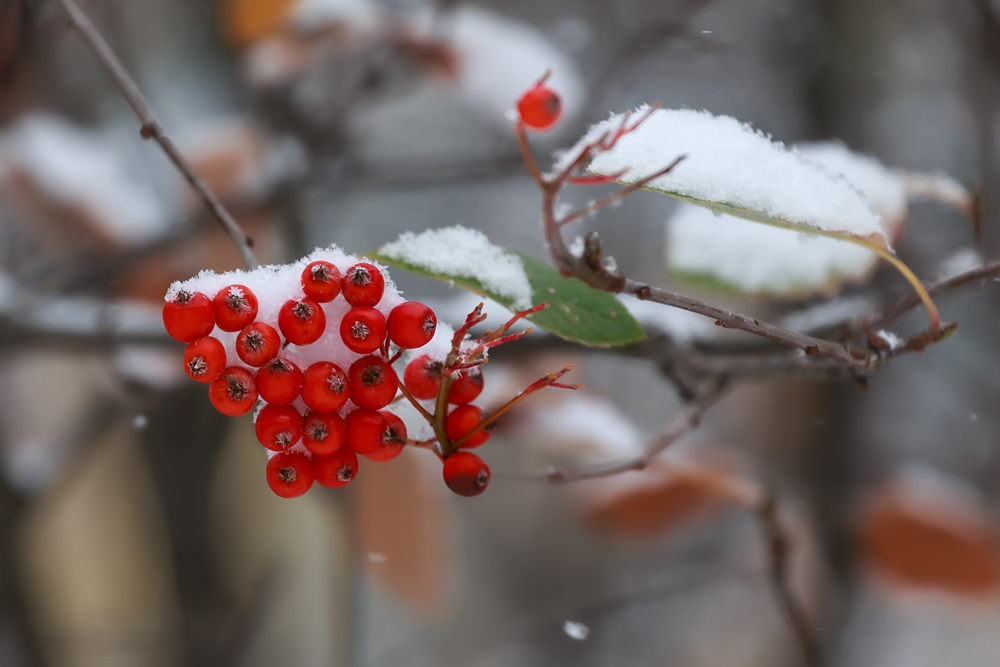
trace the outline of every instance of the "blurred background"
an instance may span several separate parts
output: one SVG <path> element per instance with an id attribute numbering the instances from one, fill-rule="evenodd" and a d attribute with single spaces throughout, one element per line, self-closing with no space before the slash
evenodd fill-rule
<path id="1" fill-rule="evenodd" d="M 669 423 L 681 404 L 655 364 L 638 356 L 574 347 L 545 338 L 508 346 L 486 367 L 487 407 L 570 361 L 587 390 L 570 395 L 547 392 L 505 421 L 482 452 L 495 474 L 488 492 L 474 500 L 447 495 L 436 458 L 417 450 L 377 467 L 364 460 L 357 480 L 344 490 L 318 489 L 290 502 L 269 493 L 250 418 L 224 419 L 181 370 L 182 345 L 167 338 L 158 314 L 168 284 L 206 269 L 238 269 L 241 257 L 154 143 L 140 140 L 137 122 L 110 78 L 49 0 L 0 1 L 0 665 L 306 665 L 581 665 L 768 666 L 801 664 L 802 657 L 768 583 L 765 542 L 754 514 L 663 468 L 566 486 L 518 480 L 504 473 L 627 456 Z M 981 186 L 986 205 L 981 242 L 962 213 L 935 203 L 912 204 L 899 253 L 922 278 L 996 255 L 1000 166 L 1000 3 L 995 0 L 570 0 L 474 2 L 403 0 L 79 0 L 139 83 L 168 133 L 252 237 L 261 262 L 286 262 L 332 242 L 360 254 L 408 232 L 457 224 L 483 230 L 494 243 L 544 258 L 538 191 L 522 166 L 508 116 L 518 95 L 551 67 L 567 113 L 557 131 L 532 138 L 542 160 L 609 113 L 652 101 L 732 115 L 789 144 L 834 138 L 895 168 L 950 175 L 970 190 Z M 867 394 L 855 386 L 774 380 L 740 384 L 667 459 L 701 461 L 777 491 L 792 545 L 793 590 L 810 614 L 830 666 L 994 666 L 1000 654 L 1000 490 L 997 290 L 989 286 L 938 303 L 959 333 L 923 356 L 906 356 L 873 378 Z M 630 276 L 672 285 L 665 263 L 665 225 L 677 204 L 645 192 L 587 222 Z M 394 272 L 397 285 L 456 325 L 476 299 L 425 278 Z M 724 296 L 677 287 L 771 319 L 824 303 L 819 297 L 779 301 Z M 712 323 L 686 321 L 656 338 L 662 345 L 712 346 Z M 844 299 L 904 293 L 901 279 L 884 268 Z M 922 313 L 900 322 L 900 335 L 920 330 Z M 569 202 L 583 204 L 593 192 L 567 192 Z"/>

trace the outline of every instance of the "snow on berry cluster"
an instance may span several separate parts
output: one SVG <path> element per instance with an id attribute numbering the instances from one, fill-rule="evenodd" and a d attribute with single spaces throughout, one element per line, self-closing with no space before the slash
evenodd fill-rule
<path id="1" fill-rule="evenodd" d="M 423 347 L 433 338 L 438 322 L 433 310 L 423 304 L 404 300 L 382 266 L 366 262 L 335 247 L 317 251 L 293 264 L 218 274 L 207 270 L 186 281 L 174 283 L 167 292 L 162 316 L 169 335 L 186 344 L 184 367 L 190 378 L 209 385 L 209 398 L 216 409 L 229 416 L 247 415 L 256 405 L 255 435 L 268 452 L 267 483 L 278 496 L 289 498 L 304 494 L 315 482 L 334 488 L 346 486 L 357 475 L 359 454 L 375 462 L 396 458 L 409 442 L 404 422 L 386 407 L 395 401 L 400 384 L 393 364 L 404 351 Z M 484 416 L 480 409 L 469 404 L 483 389 L 482 375 L 476 367 L 456 376 L 449 398 L 456 406 L 444 420 L 449 438 L 458 439 L 479 424 Z M 487 485 L 490 471 L 477 456 L 458 451 L 445 459 L 444 476 L 449 488 L 463 495 L 478 495 Z M 435 398 L 441 381 L 444 360 L 420 354 L 407 365 L 403 378 L 412 395 L 420 399 Z M 490 436 L 484 428 L 462 443 L 465 448 L 478 446 Z"/>

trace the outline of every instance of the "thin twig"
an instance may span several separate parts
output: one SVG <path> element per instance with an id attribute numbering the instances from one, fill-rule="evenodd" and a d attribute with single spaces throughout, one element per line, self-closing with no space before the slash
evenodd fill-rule
<path id="1" fill-rule="evenodd" d="M 131 77 L 108 43 L 80 9 L 72 0 L 57 0 L 71 27 L 76 31 L 105 67 L 141 123 L 140 134 L 144 139 L 155 139 L 171 161 L 201 198 L 209 210 L 232 239 L 248 268 L 257 268 L 259 264 L 252 250 L 252 243 L 227 210 L 210 189 L 203 179 L 198 176 L 156 119 L 151 109 Z"/>
<path id="2" fill-rule="evenodd" d="M 781 523 L 779 508 L 775 493 L 770 493 L 757 511 L 766 540 L 769 556 L 771 586 L 781 610 L 793 632 L 794 637 L 803 657 L 804 664 L 808 667 L 823 667 L 823 658 L 820 644 L 809 616 L 794 595 L 789 579 L 789 540 Z"/>

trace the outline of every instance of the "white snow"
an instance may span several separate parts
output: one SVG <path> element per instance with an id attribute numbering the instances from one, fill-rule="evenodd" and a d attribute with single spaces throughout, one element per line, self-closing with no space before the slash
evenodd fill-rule
<path id="1" fill-rule="evenodd" d="M 894 349 L 902 345 L 905 341 L 894 333 L 884 329 L 882 329 L 877 332 L 878 336 L 890 346 L 890 349 Z"/>
<path id="2" fill-rule="evenodd" d="M 937 280 L 946 280 L 976 269 L 983 265 L 983 259 L 979 252 L 972 248 L 965 248 L 959 250 L 945 259 L 937 271 Z"/>
<path id="3" fill-rule="evenodd" d="M 637 427 L 609 401 L 599 396 L 582 391 L 576 391 L 557 402 L 533 409 L 519 427 L 535 446 L 556 454 L 571 455 L 577 460 L 592 461 L 604 461 L 635 456 L 643 451 L 645 439 Z"/>
<path id="4" fill-rule="evenodd" d="M 278 311 L 288 299 L 302 297 L 301 274 L 306 265 L 319 259 L 333 263 L 343 274 L 354 264 L 363 261 L 375 264 L 381 271 L 385 280 L 384 296 L 376 308 L 387 317 L 392 308 L 404 301 L 392 280 L 386 268 L 374 262 L 348 254 L 336 246 L 323 249 L 317 249 L 309 255 L 291 264 L 264 266 L 252 271 L 239 270 L 220 274 L 210 271 L 203 271 L 193 278 L 173 283 L 164 298 L 170 300 L 181 290 L 202 292 L 211 299 L 222 289 L 233 284 L 244 285 L 254 292 L 258 300 L 258 320 L 269 324 L 277 330 Z M 321 305 L 327 317 L 327 326 L 321 338 L 315 343 L 305 346 L 288 345 L 280 354 L 303 369 L 318 361 L 331 361 L 347 371 L 351 363 L 362 356 L 350 350 L 344 345 L 339 332 L 340 322 L 351 307 L 341 295 L 332 301 Z M 219 339 L 226 347 L 228 364 L 248 368 L 236 355 L 234 345 L 238 332 L 227 333 L 216 328 L 211 335 Z M 292 404 L 302 410 L 303 406 L 300 399 Z M 445 328 L 439 325 L 439 331 Z"/>
<path id="5" fill-rule="evenodd" d="M 707 209 L 683 203 L 668 225 L 667 262 L 672 271 L 693 277 L 707 277 L 737 291 L 770 295 L 799 296 L 813 293 L 832 294 L 846 282 L 865 281 L 875 269 L 878 259 L 875 253 L 848 242 L 798 233 L 793 230 L 763 225 L 729 215 L 714 214 Z M 906 196 L 901 180 L 873 157 L 853 153 L 840 143 L 824 142 L 799 146 L 796 151 L 804 158 L 836 178 L 850 182 L 879 216 L 886 236 L 894 240 L 901 231 L 907 212 Z"/>
<path id="6" fill-rule="evenodd" d="M 596 174 L 609 175 L 628 168 L 622 182 L 634 182 L 664 167 L 682 154 L 688 157 L 671 172 L 653 181 L 650 186 L 672 194 L 736 208 L 803 227 L 873 238 L 878 243 L 884 239 L 879 219 L 859 192 L 844 179 L 833 176 L 758 130 L 731 117 L 714 115 L 706 111 L 658 109 L 635 131 L 622 137 L 614 148 L 596 156 L 587 168 Z M 556 168 L 561 169 L 573 161 L 585 145 L 621 127 L 622 114 L 613 114 L 609 119 L 593 126 L 575 147 L 557 157 Z M 636 118 L 647 112 L 649 107 L 643 105 L 632 114 Z"/>
<path id="7" fill-rule="evenodd" d="M 517 309 L 526 309 L 532 306 L 532 292 L 520 258 L 491 243 L 483 232 L 456 226 L 417 233 L 405 232 L 397 240 L 384 245 L 378 252 L 384 256 L 411 264 L 433 273 L 476 279 L 489 291 L 511 300 Z"/>
<path id="8" fill-rule="evenodd" d="M 81 207 L 90 214 L 91 221 L 99 225 L 106 234 L 123 242 L 136 243 L 154 238 L 163 232 L 170 223 L 162 204 L 148 185 L 131 173 L 125 156 L 116 151 L 108 139 L 100 133 L 77 126 L 54 114 L 40 112 L 23 117 L 0 138 L 0 158 L 8 170 L 18 171 L 30 178 L 45 195 L 61 205 Z"/>
<path id="9" fill-rule="evenodd" d="M 841 324 L 847 321 L 863 317 L 870 317 L 877 313 L 877 304 L 868 298 L 860 296 L 837 298 L 790 314 L 780 320 L 779 324 L 783 327 L 803 332 L 808 332 Z"/>
<path id="10" fill-rule="evenodd" d="M 481 8 L 463 4 L 451 12 L 445 31 L 461 58 L 457 84 L 464 97 L 502 127 L 509 128 L 508 111 L 514 108 L 519 97 L 549 70 L 553 72 L 548 84 L 559 93 L 563 104 L 563 122 L 576 116 L 582 108 L 586 93 L 582 78 L 573 61 L 553 46 L 544 34 L 529 25 Z"/>
<path id="11" fill-rule="evenodd" d="M 291 24 L 296 28 L 306 31 L 320 31 L 336 25 L 344 25 L 353 30 L 373 30 L 382 22 L 383 16 L 379 4 L 366 0 L 298 0 L 289 16 Z"/>
<path id="12" fill-rule="evenodd" d="M 567 620 L 563 626 L 563 630 L 566 635 L 575 640 L 580 641 L 586 640 L 590 633 L 590 630 L 584 623 Z"/>

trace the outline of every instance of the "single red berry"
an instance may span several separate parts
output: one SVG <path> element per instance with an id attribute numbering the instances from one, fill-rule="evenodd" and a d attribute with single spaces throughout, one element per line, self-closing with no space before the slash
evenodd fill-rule
<path id="1" fill-rule="evenodd" d="M 303 443 L 310 452 L 317 455 L 328 455 L 340 449 L 345 440 L 346 433 L 344 419 L 335 413 L 329 413 L 309 412 L 305 417 L 302 428 Z"/>
<path id="2" fill-rule="evenodd" d="M 355 361 L 348 370 L 348 389 L 351 399 L 357 406 L 374 410 L 381 409 L 390 403 L 396 395 L 398 388 L 398 378 L 392 366 L 382 359 L 375 356 L 366 356 Z"/>
<path id="3" fill-rule="evenodd" d="M 358 458 L 355 452 L 346 447 L 342 447 L 332 454 L 313 457 L 313 465 L 316 481 L 325 487 L 339 488 L 348 484 L 356 477 L 358 469 Z"/>
<path id="4" fill-rule="evenodd" d="M 334 412 L 345 405 L 349 396 L 347 375 L 342 368 L 330 362 L 321 361 L 310 365 L 303 374 L 302 398 L 308 407 L 317 412 L 327 413 Z"/>
<path id="5" fill-rule="evenodd" d="M 519 114 L 525 126 L 534 130 L 541 131 L 549 130 L 557 124 L 562 114 L 562 104 L 559 95 L 553 90 L 542 83 L 538 83 L 521 96 L 517 104 Z"/>
<path id="6" fill-rule="evenodd" d="M 259 442 L 267 448 L 276 451 L 284 451 L 299 441 L 302 433 L 303 419 L 297 410 L 291 406 L 267 405 L 258 414 L 255 424 L 255 433 Z"/>
<path id="7" fill-rule="evenodd" d="M 479 407 L 470 405 L 460 405 L 452 410 L 445 419 L 445 427 L 448 437 L 453 443 L 468 433 L 484 419 L 485 414 Z M 461 445 L 462 449 L 479 447 L 489 439 L 492 426 L 490 425 L 479 430 Z"/>
<path id="8" fill-rule="evenodd" d="M 432 339 L 437 326 L 437 320 L 433 311 L 426 305 L 416 302 L 406 302 L 393 308 L 389 315 L 387 322 L 388 333 L 392 342 L 401 347 L 412 349 L 424 346 Z"/>
<path id="9" fill-rule="evenodd" d="M 241 367 L 232 366 L 224 369 L 223 373 L 209 385 L 209 397 L 214 407 L 220 412 L 228 416 L 236 417 L 248 413 L 257 401 L 258 395 L 253 376 L 249 371 Z"/>
<path id="10" fill-rule="evenodd" d="M 174 339 L 184 343 L 188 343 L 208 335 L 215 326 L 215 310 L 211 300 L 205 295 L 199 292 L 192 292 L 181 290 L 170 300 L 165 303 L 162 313 L 163 322 L 168 333 Z"/>
<path id="11" fill-rule="evenodd" d="M 458 495 L 467 496 L 476 496 L 484 492 L 488 485 L 490 477 L 490 469 L 481 458 L 470 452 L 459 451 L 450 455 L 444 462 L 443 471 L 443 478 L 448 488 Z"/>
<path id="12" fill-rule="evenodd" d="M 263 400 L 272 405 L 287 405 L 293 402 L 300 394 L 303 384 L 303 373 L 294 363 L 288 360 L 275 357 L 264 364 L 256 373 L 256 385 L 260 396 Z"/>
<path id="13" fill-rule="evenodd" d="M 378 350 L 385 341 L 386 331 L 386 321 L 382 313 L 371 307 L 354 307 L 346 314 L 340 324 L 340 332 L 342 340 L 351 351 L 362 354 L 367 354 Z"/>
<path id="14" fill-rule="evenodd" d="M 359 408 L 347 414 L 345 421 L 346 433 L 345 442 L 347 447 L 359 454 L 368 455 L 381 449 L 383 445 L 383 438 L 389 426 L 387 419 L 379 412 L 371 409 Z"/>
<path id="15" fill-rule="evenodd" d="M 316 342 L 322 335 L 326 326 L 326 316 L 321 306 L 315 301 L 307 297 L 302 299 L 293 299 L 286 302 L 281 308 L 279 312 L 278 322 L 280 331 L 289 343 L 301 346 Z"/>
<path id="16" fill-rule="evenodd" d="M 209 383 L 221 375 L 226 366 L 226 352 L 222 343 L 214 337 L 208 336 L 198 339 L 188 344 L 185 350 L 184 359 L 185 370 L 190 377 L 198 382 Z"/>
<path id="17" fill-rule="evenodd" d="M 277 495 L 283 498 L 294 498 L 302 495 L 312 486 L 315 476 L 312 461 L 303 453 L 294 451 L 278 453 L 269 459 L 266 469 L 266 476 L 269 487 Z"/>
<path id="18" fill-rule="evenodd" d="M 335 265 L 325 261 L 315 261 L 306 266 L 302 273 L 301 280 L 305 295 L 319 303 L 325 303 L 334 300 L 341 290 L 341 273 Z"/>
<path id="19" fill-rule="evenodd" d="M 359 263 L 349 268 L 343 277 L 341 289 L 345 299 L 350 305 L 370 307 L 377 305 L 383 296 L 384 288 L 384 279 L 378 268 L 368 263 Z"/>
<path id="20" fill-rule="evenodd" d="M 261 322 L 253 322 L 244 328 L 237 337 L 235 346 L 237 354 L 242 361 L 248 365 L 258 367 L 277 356 L 280 348 L 280 338 L 276 330 L 268 324 Z"/>
<path id="21" fill-rule="evenodd" d="M 384 462 L 396 458 L 403 450 L 407 436 L 406 428 L 401 418 L 390 411 L 383 410 L 379 412 L 387 420 L 387 427 L 382 436 L 382 445 L 378 450 L 364 456 L 373 461 Z"/>
<path id="22" fill-rule="evenodd" d="M 252 322 L 256 317 L 258 310 L 258 300 L 254 293 L 246 286 L 235 284 L 224 288 L 217 293 L 214 299 L 214 310 L 216 323 L 221 330 L 229 332 L 239 331 Z"/>
<path id="23" fill-rule="evenodd" d="M 461 377 L 457 377 L 453 382 L 449 396 L 449 402 L 453 404 L 460 405 L 468 404 L 477 398 L 482 392 L 484 385 L 484 379 L 480 368 L 472 368 L 462 371 Z"/>
<path id="24" fill-rule="evenodd" d="M 404 371 L 404 387 L 418 400 L 429 400 L 435 398 L 438 392 L 444 367 L 443 362 L 434 360 L 428 355 L 422 355 L 409 362 Z"/>

